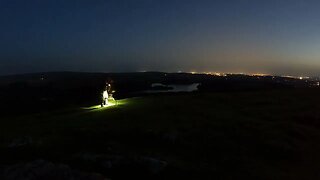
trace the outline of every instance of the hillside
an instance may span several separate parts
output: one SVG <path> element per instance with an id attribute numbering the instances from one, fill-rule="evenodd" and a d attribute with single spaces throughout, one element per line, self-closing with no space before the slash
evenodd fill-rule
<path id="1" fill-rule="evenodd" d="M 17 163 L 29 163 L 41 159 L 47 162 L 64 164 L 73 169 L 83 172 L 94 172 L 111 179 L 125 179 L 129 178 L 150 179 L 176 179 L 180 178 L 191 179 L 314 179 L 320 178 L 318 171 L 320 165 L 319 144 L 320 137 L 319 108 L 320 93 L 317 89 L 284 90 L 256 92 L 214 93 L 199 93 L 152 96 L 119 100 L 117 105 L 103 108 L 80 107 L 26 115 L 6 117 L 0 119 L 1 145 L 0 152 L 2 156 L 0 168 L 5 169 Z"/>

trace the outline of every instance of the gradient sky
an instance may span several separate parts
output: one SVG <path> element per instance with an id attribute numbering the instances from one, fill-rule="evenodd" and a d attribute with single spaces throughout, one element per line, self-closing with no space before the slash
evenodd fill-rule
<path id="1" fill-rule="evenodd" d="M 8 74 L 53 71 L 90 71 L 97 72 L 150 71 L 165 71 L 169 72 L 184 71 L 205 71 L 263 73 L 290 75 L 320 75 L 320 1 L 313 0 L 190 0 L 0 0 L 0 74 Z"/>

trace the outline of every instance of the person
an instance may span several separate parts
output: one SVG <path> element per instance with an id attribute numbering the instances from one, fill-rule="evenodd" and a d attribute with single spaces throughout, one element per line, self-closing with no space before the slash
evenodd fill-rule
<path id="1" fill-rule="evenodd" d="M 108 91 L 106 90 L 104 90 L 102 94 L 102 98 L 101 107 L 103 107 L 107 105 L 108 105 Z"/>
<path id="2" fill-rule="evenodd" d="M 104 90 L 102 94 L 102 98 L 101 107 L 108 105 L 108 101 L 109 95 L 108 90 L 109 92 L 111 88 L 111 84 L 107 83 L 106 84 L 106 88 L 105 86 Z"/>

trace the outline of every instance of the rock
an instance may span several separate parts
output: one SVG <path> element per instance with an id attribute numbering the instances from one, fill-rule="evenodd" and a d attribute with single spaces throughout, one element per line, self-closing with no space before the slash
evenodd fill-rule
<path id="1" fill-rule="evenodd" d="M 143 164 L 146 168 L 147 166 L 148 171 L 149 171 L 154 174 L 156 174 L 160 172 L 165 169 L 166 165 L 167 167 L 167 162 L 153 158 L 149 157 L 141 157 L 143 158 L 139 158 L 141 159 L 139 160 L 141 164 Z"/>
<path id="2" fill-rule="evenodd" d="M 81 154 L 77 154 L 73 157 L 79 160 L 83 161 L 87 164 L 90 163 L 88 164 L 94 165 L 100 167 L 105 170 L 109 170 L 115 167 L 121 166 L 126 160 L 124 157 L 117 155 L 96 154 L 89 153 L 79 153 Z"/>
<path id="3" fill-rule="evenodd" d="M 178 132 L 168 132 L 166 134 L 165 132 L 162 136 L 162 139 L 167 142 L 173 144 L 175 144 L 178 140 Z"/>
<path id="4" fill-rule="evenodd" d="M 121 170 L 122 172 L 131 171 L 131 169 L 134 169 L 141 172 L 153 174 L 156 174 L 160 172 L 167 167 L 167 162 L 159 160 L 155 158 L 137 156 L 139 157 L 126 157 L 117 155 L 113 155 L 97 154 L 83 153 L 85 154 L 78 154 L 74 157 L 83 161 L 90 164 L 101 168 L 107 171 Z"/>
<path id="5" fill-rule="evenodd" d="M 31 137 L 27 136 L 26 137 L 22 137 L 17 139 L 15 139 L 7 146 L 10 148 L 15 148 L 31 145 L 33 143 L 33 139 Z"/>
<path id="6" fill-rule="evenodd" d="M 6 180 L 62 180 L 105 180 L 107 179 L 98 174 L 92 173 L 86 173 L 71 169 L 68 165 L 60 164 L 56 164 L 42 160 L 37 160 L 32 162 L 26 163 L 17 164 L 6 168 L 3 172 L 3 179 Z"/>

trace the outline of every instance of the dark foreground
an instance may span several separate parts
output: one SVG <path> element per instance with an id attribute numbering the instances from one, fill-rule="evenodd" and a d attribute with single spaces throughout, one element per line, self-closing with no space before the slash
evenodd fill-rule
<path id="1" fill-rule="evenodd" d="M 0 119 L 0 152 L 1 156 L 0 167 L 0 179 L 18 179 L 24 177 L 31 177 L 37 179 L 178 179 L 320 179 L 320 110 L 320 95 L 319 90 L 302 90 L 283 90 L 263 92 L 209 93 L 203 93 L 163 95 L 120 100 L 117 106 L 108 107 L 103 109 L 85 108 L 73 108 L 42 113 L 14 116 L 9 116 Z"/>

